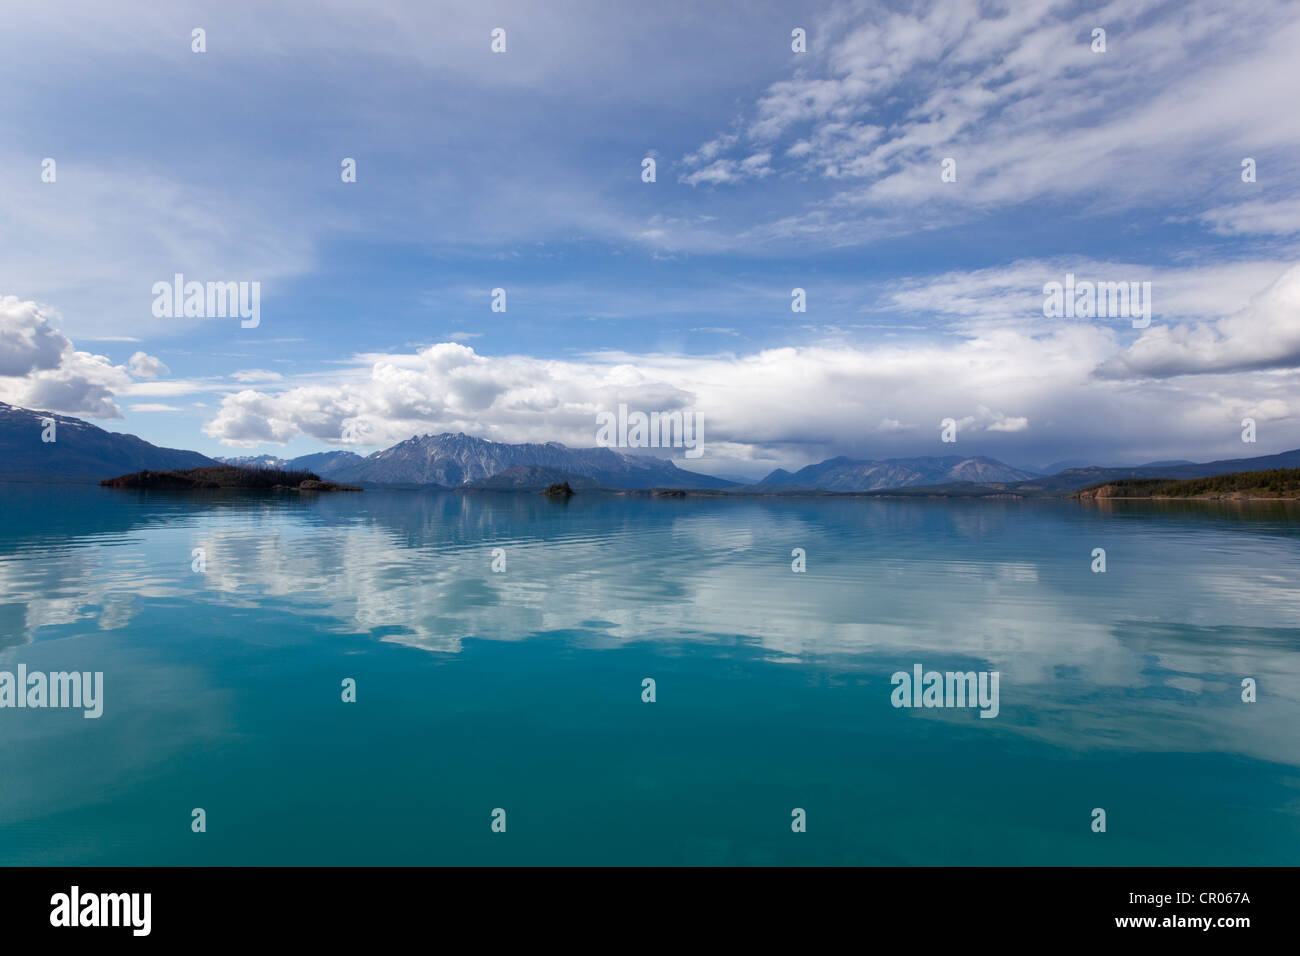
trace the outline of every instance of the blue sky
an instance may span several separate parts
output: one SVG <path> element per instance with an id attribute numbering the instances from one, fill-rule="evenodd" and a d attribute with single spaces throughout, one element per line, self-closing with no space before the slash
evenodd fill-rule
<path id="1" fill-rule="evenodd" d="M 73 414 L 163 444 L 218 454 L 296 454 L 335 447 L 366 452 L 420 432 L 462 431 L 499 440 L 594 444 L 594 412 L 616 407 L 695 410 L 704 417 L 707 455 L 685 466 L 723 474 L 758 474 L 835 455 L 985 454 L 1031 467 L 1070 457 L 1108 462 L 1252 456 L 1300 446 L 1300 109 L 1300 16 L 1286 3 L 554 3 L 376 3 L 48 3 L 4 10 L 0 96 L 0 400 Z M 1096 281 L 1152 282 L 1153 323 L 1043 317 L 1043 285 L 1070 273 Z M 260 282 L 261 320 L 155 318 L 151 287 L 179 272 L 191 280 Z M 940 419 L 961 423 L 956 446 L 939 443 Z M 1257 420 L 1257 444 L 1241 443 L 1242 418 Z M 790 311 L 792 288 L 807 290 L 807 313 Z M 490 52 L 492 28 L 506 29 L 506 53 Z M 342 158 L 357 160 L 357 182 L 341 182 Z M 793 28 L 807 30 L 807 53 L 791 52 Z M 641 182 L 643 157 L 657 160 L 657 182 Z M 489 311 L 495 287 L 507 290 L 507 312 Z M 192 29 L 206 30 L 206 53 L 192 52 Z M 940 181 L 943 159 L 956 160 L 956 182 Z M 41 181 L 43 159 L 56 160 L 56 181 Z M 1242 182 L 1245 157 L 1256 161 L 1256 181 Z"/>

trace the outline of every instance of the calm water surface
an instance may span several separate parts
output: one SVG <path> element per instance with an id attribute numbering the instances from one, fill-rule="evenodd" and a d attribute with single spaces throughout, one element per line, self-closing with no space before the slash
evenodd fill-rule
<path id="1" fill-rule="evenodd" d="M 1300 509 L 1282 505 L 771 499 L 665 499 L 577 496 L 566 504 L 534 496 L 369 491 L 312 498 L 184 495 L 0 484 L 0 671 L 103 671 L 106 703 L 98 721 L 71 710 L 0 710 L 0 864 L 1300 864 Z M 1001 711 L 892 708 L 890 675 L 919 663 L 929 670 L 999 670 Z M 1258 680 L 1258 703 L 1241 702 L 1242 677 Z M 790 832 L 794 807 L 808 811 L 807 833 Z M 507 833 L 491 833 L 491 810 L 507 810 Z M 807 573 L 791 573 L 792 548 L 807 551 Z M 190 832 L 194 807 L 207 810 L 207 833 Z M 1095 547 L 1107 549 L 1107 573 L 1090 572 Z M 1107 810 L 1107 833 L 1090 831 L 1094 807 Z M 355 678 L 358 702 L 342 703 L 340 683 Z M 641 702 L 644 677 L 657 681 L 657 702 Z M 192 549 L 206 551 L 206 573 L 192 572 Z M 499 547 L 507 570 L 491 571 Z"/>

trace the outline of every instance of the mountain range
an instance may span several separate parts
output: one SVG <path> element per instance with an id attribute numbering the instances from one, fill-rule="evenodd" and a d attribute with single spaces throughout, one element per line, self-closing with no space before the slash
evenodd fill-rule
<path id="1" fill-rule="evenodd" d="M 1300 448 L 1272 455 L 1241 459 L 1218 460 L 1206 463 L 1179 462 L 1156 462 L 1132 467 L 1112 467 L 1092 466 L 1066 469 L 1054 475 L 1037 477 L 998 486 L 1005 490 L 1027 494 L 1053 494 L 1070 492 L 1111 480 L 1138 478 L 1190 479 L 1223 475 L 1246 471 L 1261 471 L 1279 468 L 1300 468 Z"/>
<path id="2" fill-rule="evenodd" d="M 819 490 L 856 492 L 958 482 L 1001 483 L 1021 481 L 1036 477 L 1035 473 L 1015 468 L 990 458 L 948 456 L 879 460 L 855 460 L 844 457 L 833 458 L 791 473 L 779 468 L 754 485 L 755 490 Z"/>
<path id="3" fill-rule="evenodd" d="M 215 464 L 207 456 L 191 451 L 157 447 L 133 435 L 110 432 L 76 418 L 46 411 L 34 411 L 0 402 L 0 479 L 97 480 L 143 469 L 183 470 Z"/>
<path id="4" fill-rule="evenodd" d="M 223 464 L 241 468 L 262 469 L 284 470 L 291 460 L 267 454 L 257 456 L 217 457 L 214 460 Z"/>
<path id="5" fill-rule="evenodd" d="M 668 488 L 779 494 L 803 491 L 864 493 L 1064 495 L 1102 482 L 1128 478 L 1200 478 L 1246 471 L 1300 467 L 1300 449 L 1267 456 L 1200 463 L 1162 461 L 1127 467 L 1072 466 L 1046 476 L 985 457 L 950 456 L 868 460 L 837 457 L 791 472 L 778 468 L 756 483 L 747 484 L 680 469 L 672 461 L 603 447 L 574 449 L 556 442 L 509 444 L 452 433 L 414 437 L 365 457 L 346 450 L 319 452 L 290 459 L 265 455 L 213 459 L 193 451 L 158 447 L 132 435 L 110 432 L 76 418 L 0 403 L 0 479 L 96 481 L 142 470 L 183 470 L 217 465 L 311 471 L 330 481 L 377 487 L 429 487 L 530 491 L 568 480 L 575 490 Z M 52 442 L 41 440 L 53 420 Z"/>
<path id="6" fill-rule="evenodd" d="M 680 469 L 670 460 L 629 454 L 610 448 L 571 449 L 559 443 L 502 443 L 466 435 L 446 433 L 437 435 L 416 436 L 363 458 L 348 452 L 325 453 L 291 460 L 288 467 L 309 469 L 330 480 L 381 486 L 386 485 L 460 487 L 471 486 L 516 468 L 541 468 L 561 478 L 587 478 L 598 485 L 620 489 L 679 488 L 721 489 L 734 486 L 734 482 Z"/>
<path id="7" fill-rule="evenodd" d="M 552 482 L 569 480 L 574 488 L 608 487 L 622 489 L 679 488 L 724 489 L 738 483 L 680 469 L 666 459 L 622 453 L 610 448 L 571 449 L 559 443 L 502 443 L 460 434 L 418 435 L 363 458 L 351 451 L 330 451 L 287 459 L 269 455 L 219 458 L 222 463 L 244 467 L 309 470 L 328 480 L 382 486 L 480 487 L 489 489 L 545 487 Z"/>

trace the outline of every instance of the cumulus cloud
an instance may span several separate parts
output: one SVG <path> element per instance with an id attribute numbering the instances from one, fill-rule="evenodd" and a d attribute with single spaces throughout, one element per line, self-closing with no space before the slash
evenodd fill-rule
<path id="1" fill-rule="evenodd" d="M 626 404 L 634 410 L 695 410 L 704 416 L 708 457 L 718 463 L 810 460 L 848 452 L 864 457 L 950 452 L 937 446 L 938 423 L 950 417 L 960 424 L 961 451 L 1043 462 L 1039 454 L 1076 457 L 1099 448 L 1110 458 L 1129 447 L 1136 458 L 1180 457 L 1223 436 L 1214 453 L 1228 458 L 1243 415 L 1273 423 L 1291 423 L 1300 403 L 1300 266 L 1264 261 L 1150 271 L 1122 263 L 1019 261 L 1005 267 L 898 281 L 878 307 L 925 315 L 939 327 L 870 345 L 849 341 L 706 355 L 650 352 L 595 352 L 565 359 L 481 354 L 463 343 L 445 342 L 408 352 L 360 355 L 353 366 L 297 386 L 249 388 L 226 396 L 204 433 L 230 445 L 282 444 L 302 435 L 335 446 L 383 447 L 416 434 L 460 431 L 505 442 L 560 440 L 572 446 L 593 445 L 595 412 Z M 1042 287 L 1069 267 L 1093 278 L 1152 275 L 1157 293 L 1157 325 L 1135 331 L 1127 321 L 1044 319 Z"/>
<path id="2" fill-rule="evenodd" d="M 27 407 L 105 419 L 121 418 L 121 412 L 114 400 L 114 393 L 130 385 L 130 376 L 122 366 L 114 366 L 107 357 L 69 349 L 64 353 L 60 366 L 54 370 L 39 372 L 21 381 L 15 390 L 6 389 L 7 394 L 15 396 L 14 403 Z"/>
<path id="3" fill-rule="evenodd" d="M 1125 353 L 1102 367 L 1103 374 L 1114 376 L 1167 376 L 1300 367 L 1300 264 L 1288 270 L 1240 311 L 1214 322 L 1155 326 L 1146 329 Z"/>
<path id="4" fill-rule="evenodd" d="M 361 446 L 381 447 L 417 434 L 460 431 L 502 441 L 561 441 L 577 447 L 595 444 L 595 413 L 626 403 L 632 410 L 694 410 L 703 415 L 710 458 L 734 462 L 816 457 L 856 449 L 863 456 L 952 452 L 938 443 L 940 421 L 951 417 L 960 423 L 960 450 L 976 454 L 1037 455 L 1040 449 L 1153 448 L 1205 442 L 1207 429 L 1234 440 L 1240 416 L 1276 401 L 1283 418 L 1296 403 L 1297 381 L 1289 377 L 1260 390 L 1238 380 L 1214 381 L 1204 388 L 1136 387 L 1132 381 L 1097 375 L 1098 370 L 1130 354 L 1114 329 L 1087 323 L 1054 325 L 1050 329 L 985 331 L 936 343 L 858 347 L 796 347 L 768 349 L 745 355 L 705 355 L 597 353 L 570 360 L 481 355 L 458 343 L 442 343 L 408 354 L 370 356 L 371 364 L 336 385 L 243 391 L 227 396 L 204 432 L 228 444 L 248 446 L 305 436 L 342 447 L 345 426 Z"/>
<path id="5" fill-rule="evenodd" d="M 49 317 L 36 302 L 22 301 L 11 295 L 0 297 L 0 376 L 24 376 L 35 371 L 44 371 L 57 368 L 65 351 L 71 348 L 71 342 L 49 323 Z"/>
<path id="6" fill-rule="evenodd" d="M 160 360 L 141 351 L 136 351 L 129 359 L 127 365 L 128 370 L 133 377 L 153 379 L 170 373 L 170 369 Z"/>
<path id="7" fill-rule="evenodd" d="M 170 372 L 159 359 L 142 351 L 135 352 L 125 365 L 117 365 L 105 356 L 75 349 L 72 342 L 51 324 L 54 313 L 32 301 L 21 301 L 12 295 L 0 298 L 0 399 L 20 406 L 99 418 L 121 418 L 121 412 L 114 399 L 114 395 L 131 387 L 134 377 L 151 379 Z"/>
<path id="8" fill-rule="evenodd" d="M 994 432 L 1018 432 L 1027 429 L 1029 425 L 1029 421 L 1027 417 L 1010 417 L 1003 415 L 998 415 L 993 423 L 987 426 L 989 431 Z"/>

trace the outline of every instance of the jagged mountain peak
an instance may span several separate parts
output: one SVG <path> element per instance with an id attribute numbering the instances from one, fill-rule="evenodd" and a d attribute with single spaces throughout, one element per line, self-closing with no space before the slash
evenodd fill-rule
<path id="1" fill-rule="evenodd" d="M 774 470 L 759 483 L 759 487 L 774 488 L 802 488 L 838 491 L 867 491 L 964 481 L 981 482 L 1005 482 L 1025 480 L 1036 475 L 985 456 L 946 455 L 878 460 L 861 460 L 840 456 L 807 466 L 793 473 L 780 469 Z"/>
<path id="2" fill-rule="evenodd" d="M 376 484 L 431 485 L 458 487 L 478 483 L 515 467 L 537 467 L 617 488 L 677 487 L 717 488 L 732 486 L 732 482 L 680 469 L 668 459 L 629 454 L 612 448 L 571 449 L 559 442 L 511 444 L 467 435 L 462 432 L 413 436 L 362 460 L 344 464 L 337 468 L 317 466 L 316 471 L 331 480 Z"/>

